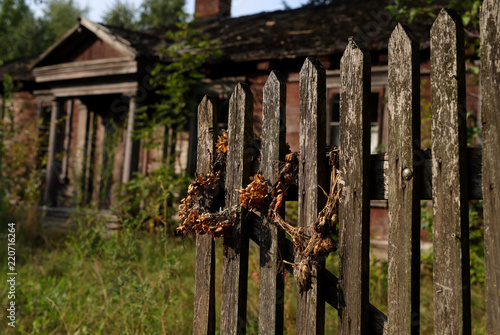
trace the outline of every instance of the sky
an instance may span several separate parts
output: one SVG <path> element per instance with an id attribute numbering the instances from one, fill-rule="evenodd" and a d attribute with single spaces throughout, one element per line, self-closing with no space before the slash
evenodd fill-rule
<path id="1" fill-rule="evenodd" d="M 283 0 L 232 0 L 232 16 L 235 17 L 247 15 L 265 11 L 272 11 L 285 9 L 284 8 Z M 89 12 L 86 17 L 95 22 L 101 22 L 101 18 L 104 12 L 110 8 L 115 1 L 113 0 L 109 1 L 103 0 L 73 0 L 81 7 L 89 7 Z M 307 1 L 305 0 L 285 0 L 287 4 L 290 8 L 295 8 L 299 7 Z M 194 13 L 195 0 L 186 0 L 186 6 L 185 11 L 190 14 Z M 143 0 L 125 0 L 125 1 L 133 4 L 138 7 L 139 7 Z M 40 16 L 42 6 L 34 4 L 33 6 L 36 14 Z"/>

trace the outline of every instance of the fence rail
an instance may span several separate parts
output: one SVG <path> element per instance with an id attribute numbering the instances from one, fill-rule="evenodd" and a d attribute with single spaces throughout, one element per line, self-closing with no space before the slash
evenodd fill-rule
<path id="1" fill-rule="evenodd" d="M 339 276 L 338 280 L 321 262 L 313 267 L 312 288 L 297 300 L 297 334 L 320 334 L 324 332 L 325 302 L 339 310 L 338 334 L 419 334 L 420 199 L 433 200 L 434 244 L 434 327 L 437 334 L 467 334 L 471 332 L 468 224 L 468 200 L 484 199 L 487 319 L 487 334 L 500 334 L 500 135 L 500 1 L 484 0 L 481 14 L 481 84 L 483 128 L 483 149 L 466 149 L 465 68 L 463 29 L 460 18 L 452 10 L 442 9 L 431 30 L 432 153 L 420 150 L 420 101 L 419 44 L 408 27 L 397 25 L 389 41 L 389 146 L 387 155 L 370 155 L 370 56 L 363 46 L 353 40 L 349 42 L 341 62 L 340 125 L 340 143 L 339 166 L 342 189 L 339 205 Z M 249 237 L 260 246 L 260 267 L 259 334 L 281 334 L 283 330 L 284 277 L 278 270 L 281 259 L 287 272 L 293 273 L 294 249 L 292 242 L 284 238 L 282 231 L 262 218 L 257 220 L 242 212 L 231 236 L 226 238 L 222 273 L 221 334 L 244 334 L 246 327 L 248 252 Z M 225 187 L 227 208 L 238 204 L 238 189 L 247 186 L 251 175 L 258 170 L 272 183 L 278 175 L 277 165 L 271 162 L 284 161 L 286 124 L 286 85 L 278 72 L 272 72 L 264 88 L 261 164 L 256 168 L 257 153 L 252 134 L 253 101 L 249 86 L 238 84 L 229 103 L 228 146 Z M 327 189 L 329 178 L 326 156 L 326 87 L 325 70 L 317 60 L 308 57 L 300 73 L 300 140 L 298 190 L 294 196 L 298 201 L 300 227 L 311 226 L 327 200 L 321 188 Z M 388 317 L 369 303 L 369 199 L 389 199 L 389 228 Z M 194 334 L 215 334 L 215 248 L 210 236 L 197 236 L 197 251 Z M 206 96 L 200 104 L 198 112 L 198 174 L 210 173 L 215 159 L 214 145 L 217 123 L 212 102 Z"/>

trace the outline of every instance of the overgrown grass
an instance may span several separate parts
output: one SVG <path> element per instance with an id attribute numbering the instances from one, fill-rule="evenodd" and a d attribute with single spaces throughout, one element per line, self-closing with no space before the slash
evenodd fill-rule
<path id="1" fill-rule="evenodd" d="M 7 318 L 0 318 L 0 328 L 7 334 L 186 334 L 192 333 L 195 259 L 195 249 L 194 236 L 183 239 L 124 232 L 109 235 L 99 222 L 83 215 L 82 222 L 86 222 L 70 236 L 53 236 L 46 232 L 43 239 L 32 240 L 25 238 L 17 242 L 17 281 L 16 304 L 18 312 L 16 329 L 7 326 Z M 248 297 L 247 334 L 258 334 L 259 247 L 251 242 L 248 281 L 249 292 Z M 387 314 L 387 263 L 372 259 L 370 265 L 371 274 L 370 293 L 371 303 Z M 421 285 L 421 334 L 432 334 L 432 274 L 427 266 L 423 266 Z M 293 276 L 287 275 L 285 283 L 285 334 L 295 334 L 296 284 Z M 475 283 L 472 290 L 472 307 L 474 334 L 484 334 L 484 287 Z M 221 240 L 216 243 L 217 251 L 216 292 L 217 326 L 220 321 L 220 306 L 222 251 Z M 325 334 L 337 334 L 337 312 L 327 304 Z M 337 255 L 331 255 L 327 260 L 327 268 L 335 274 L 338 263 Z M 3 284 L 0 288 L 1 306 L 7 306 L 7 286 Z M 1 252 L 1 261 L 5 264 L 5 252 Z M 5 274 L 3 270 L 0 279 L 5 282 Z M 2 239 L 2 251 L 5 243 Z"/>

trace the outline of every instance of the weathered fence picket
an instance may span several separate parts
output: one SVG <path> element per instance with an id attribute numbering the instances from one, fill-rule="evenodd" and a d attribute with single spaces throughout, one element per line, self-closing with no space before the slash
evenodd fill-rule
<path id="1" fill-rule="evenodd" d="M 221 318 L 221 334 L 244 334 L 246 330 L 247 284 L 249 242 L 248 229 L 250 217 L 242 210 L 231 236 L 224 239 L 224 254 L 222 277 Z M 250 88 L 245 84 L 241 83 L 236 86 L 229 103 L 228 136 L 228 143 L 225 186 L 226 192 L 226 207 L 239 206 L 239 196 L 238 189 L 246 186 L 250 180 L 254 152 L 253 143 L 253 100 Z"/>
<path id="2" fill-rule="evenodd" d="M 485 0 L 482 5 L 481 14 L 481 98 L 483 153 L 483 174 L 484 224 L 485 260 L 486 274 L 485 278 L 486 288 L 486 308 L 487 334 L 500 334 L 500 207 L 500 98 L 500 68 L 499 64 L 500 46 L 500 0 Z"/>
<path id="3" fill-rule="evenodd" d="M 283 231 L 276 226 L 267 221 L 267 218 L 262 218 L 262 225 L 260 231 L 260 268 L 259 317 L 259 334 L 283 334 L 284 289 L 284 274 L 278 270 L 285 236 Z M 284 162 L 286 147 L 286 111 L 285 107 L 286 99 L 286 86 L 280 72 L 272 71 L 264 87 L 263 98 L 262 159 L 261 170 L 265 179 L 272 185 L 279 175 L 279 162 Z M 285 208 L 284 204 L 279 211 L 280 215 L 284 218 Z"/>
<path id="4" fill-rule="evenodd" d="M 388 186 L 388 203 L 389 207 L 388 222 L 389 227 L 388 256 L 389 267 L 388 272 L 388 304 L 389 334 L 419 334 L 419 317 L 420 235 L 420 208 L 419 187 L 420 183 L 419 166 L 414 165 L 414 151 L 420 150 L 420 82 L 419 43 L 408 27 L 398 24 L 393 32 L 389 41 L 389 67 L 388 71 L 389 93 L 388 101 L 389 123 L 388 156 L 389 167 Z"/>
<path id="5" fill-rule="evenodd" d="M 467 334 L 471 333 L 470 322 L 470 283 L 468 237 L 468 203 L 465 174 L 466 170 L 465 160 L 467 140 L 466 133 L 464 32 L 460 17 L 453 10 L 443 9 L 438 16 L 431 29 L 431 79 L 432 137 L 433 245 L 434 257 L 433 277 L 434 293 L 434 325 L 436 334 Z"/>
<path id="6" fill-rule="evenodd" d="M 370 102 L 371 86 L 371 63 L 369 54 L 364 47 L 352 39 L 347 46 L 341 61 L 340 126 L 340 152 L 339 167 L 342 178 L 342 193 L 339 200 L 339 300 L 339 334 L 368 334 L 370 330 L 366 321 L 368 317 L 369 287 L 369 240 L 370 218 L 369 184 L 368 180 L 370 168 L 370 120 L 371 106 Z"/>
<path id="7" fill-rule="evenodd" d="M 307 58 L 300 72 L 300 127 L 299 172 L 298 205 L 299 227 L 312 226 L 319 212 L 326 202 L 326 198 L 319 186 L 326 190 L 328 186 L 325 160 L 326 142 L 326 79 L 325 70 L 318 60 L 311 58 Z M 297 334 L 322 334 L 324 330 L 324 321 L 325 305 L 322 282 L 324 262 L 319 263 L 311 269 L 312 281 L 311 289 L 297 300 Z"/>
<path id="8" fill-rule="evenodd" d="M 198 235 L 196 241 L 196 262 L 195 283 L 194 328 L 193 333 L 201 335 L 211 334 L 215 334 L 215 245 L 214 241 L 210 235 Z M 215 139 L 217 132 L 216 112 L 213 104 L 209 97 L 205 96 L 200 104 L 198 108 L 198 133 L 197 156 L 197 174 L 202 175 L 213 171 L 213 167 L 215 154 Z"/>
<path id="9" fill-rule="evenodd" d="M 312 288 L 297 299 L 296 334 L 324 334 L 325 302 L 338 309 L 338 334 L 419 334 L 420 200 L 433 199 L 434 249 L 434 327 L 438 334 L 467 334 L 471 333 L 468 200 L 484 198 L 487 334 L 500 333 L 500 151 L 500 5 L 500 0 L 484 0 L 481 13 L 481 101 L 483 128 L 483 148 L 466 148 L 465 70 L 464 33 L 460 17 L 451 10 L 442 9 L 431 30 L 432 151 L 420 149 L 420 120 L 419 43 L 407 27 L 398 24 L 389 41 L 389 145 L 387 155 L 370 155 L 371 72 L 369 54 L 357 41 L 350 40 L 341 61 L 340 116 L 340 147 L 339 162 L 341 195 L 339 201 L 339 276 L 338 280 L 321 262 L 312 269 Z M 247 294 L 249 237 L 260 246 L 259 334 L 282 334 L 284 330 L 284 277 L 279 268 L 293 274 L 298 259 L 293 243 L 263 215 L 260 219 L 242 209 L 231 236 L 224 239 L 220 334 L 245 334 Z M 326 109 L 326 72 L 318 60 L 307 58 L 300 72 L 300 139 L 298 189 L 288 199 L 298 199 L 299 227 L 312 226 L 326 201 L 322 188 L 328 190 L 328 167 L 325 143 Z M 239 83 L 230 99 L 227 161 L 225 179 L 226 208 L 239 207 L 238 189 L 246 187 L 256 169 L 259 148 L 253 136 L 253 98 L 248 86 Z M 260 171 L 268 182 L 275 183 L 286 149 L 286 86 L 280 74 L 272 71 L 264 88 Z M 370 199 L 389 199 L 389 247 L 388 318 L 369 302 L 369 257 Z M 197 255 L 194 334 L 215 334 L 215 274 L 214 241 L 206 237 L 197 237 Z M 205 96 L 198 109 L 198 175 L 213 170 L 216 123 L 213 104 Z"/>

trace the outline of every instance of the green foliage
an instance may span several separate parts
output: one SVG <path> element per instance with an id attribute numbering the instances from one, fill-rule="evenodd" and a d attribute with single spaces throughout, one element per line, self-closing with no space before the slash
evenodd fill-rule
<path id="1" fill-rule="evenodd" d="M 66 32 L 77 24 L 78 17 L 88 14 L 88 8 L 79 7 L 73 0 L 48 0 L 43 11 L 43 17 L 41 18 L 43 35 L 46 41 L 46 48 L 63 36 Z"/>
<path id="2" fill-rule="evenodd" d="M 485 269 L 484 238 L 484 226 L 482 218 L 482 200 L 476 203 L 472 203 L 469 207 L 469 239 L 470 257 L 471 279 L 472 284 L 478 283 L 479 284 L 484 285 L 485 281 Z"/>
<path id="3" fill-rule="evenodd" d="M 0 60 L 8 60 L 21 57 L 35 55 L 42 52 L 69 30 L 72 27 L 76 25 L 78 17 L 87 13 L 88 9 L 79 7 L 71 0 L 50 0 L 46 2 L 43 11 L 43 16 L 40 18 L 36 18 L 33 12 L 27 4 L 25 0 L 3 0 L 0 6 Z"/>
<path id="4" fill-rule="evenodd" d="M 142 4 L 142 10 L 140 20 L 140 26 L 143 28 L 149 28 L 157 26 L 165 26 L 174 24 L 184 19 L 186 17 L 180 13 L 183 13 L 183 8 L 185 4 L 185 0 L 144 0 Z"/>
<path id="5" fill-rule="evenodd" d="M 477 202 L 471 202 L 469 205 L 469 248 L 470 260 L 471 282 L 473 284 L 484 284 L 485 277 L 484 258 L 484 229 L 482 217 L 482 200 Z M 432 241 L 433 233 L 432 208 L 429 206 L 427 201 L 422 201 L 421 216 L 422 229 L 423 229 L 429 232 L 428 238 Z M 433 261 L 433 255 L 432 251 L 429 253 L 425 253 L 422 257 L 423 266 L 432 271 Z"/>
<path id="6" fill-rule="evenodd" d="M 0 199 L 0 215 L 17 216 L 26 219 L 32 214 L 32 210 L 37 206 L 40 196 L 41 177 L 40 172 L 33 168 L 35 164 L 38 151 L 39 140 L 36 136 L 35 129 L 37 125 L 28 118 L 24 113 L 22 107 L 18 114 L 14 114 L 14 93 L 16 89 L 15 85 L 10 76 L 4 76 L 2 83 L 3 85 L 3 94 L 0 98 Z M 19 120 L 24 118 L 26 122 L 19 122 Z"/>
<path id="7" fill-rule="evenodd" d="M 408 1 L 404 0 L 396 0 L 385 8 L 398 20 L 403 20 L 411 23 L 416 17 L 421 15 L 435 18 L 443 7 L 451 8 L 457 11 L 462 20 L 468 40 L 467 44 L 471 51 L 479 56 L 480 52 L 479 47 L 479 18 L 480 14 L 481 0 L 454 0 L 450 1 L 434 0 L 414 0 Z"/>
<path id="8" fill-rule="evenodd" d="M 155 236 L 137 235 L 128 230 L 105 236 L 106 229 L 92 213 L 81 213 L 80 227 L 75 230 L 74 234 L 54 245 L 38 249 L 25 244 L 19 244 L 16 248 L 18 254 L 17 273 L 23 284 L 16 287 L 16 304 L 19 308 L 15 334 L 187 334 L 192 331 L 192 311 L 194 291 L 194 270 L 195 248 L 192 240 L 181 241 L 177 239 L 163 240 Z M 0 304 L 7 305 L 7 285 L 0 287 Z M 7 319 L 1 318 L 0 328 L 8 330 Z M 1 253 L 0 260 L 6 265 L 6 253 Z M 1 281 L 6 279 L 4 271 L 0 276 Z M 87 225 L 89 219 L 95 226 Z"/>
<path id="9" fill-rule="evenodd" d="M 122 190 L 117 209 L 120 220 L 124 227 L 130 228 L 134 230 L 145 229 L 151 232 L 156 231 L 162 233 L 172 233 L 178 223 L 170 218 L 177 213 L 177 206 L 173 206 L 179 203 L 181 198 L 183 197 L 189 183 L 190 177 L 184 174 L 177 174 L 169 167 L 164 165 L 147 175 L 138 173 L 128 182 L 122 185 Z"/>
<path id="10" fill-rule="evenodd" d="M 137 10 L 132 3 L 127 2 L 123 2 L 120 0 L 116 0 L 108 9 L 104 14 L 102 18 L 105 24 L 131 30 L 135 30 L 138 28 L 137 15 Z"/>
<path id="11" fill-rule="evenodd" d="M 34 17 L 33 13 L 24 0 L 3 0 L 0 5 L 0 60 L 7 60 L 23 56 L 31 55 L 41 51 L 44 46 L 41 40 L 39 21 Z"/>
<path id="12" fill-rule="evenodd" d="M 158 128 L 164 128 L 171 129 L 173 133 L 171 137 L 175 142 L 175 135 L 188 121 L 195 110 L 197 102 L 193 98 L 193 91 L 203 85 L 201 81 L 205 76 L 202 71 L 202 67 L 209 60 L 220 55 L 220 51 L 216 49 L 217 41 L 211 40 L 201 35 L 200 31 L 195 29 L 192 23 L 181 21 L 176 24 L 177 29 L 166 33 L 170 44 L 166 47 L 159 50 L 162 54 L 162 58 L 170 62 L 166 63 L 157 63 L 151 72 L 152 78 L 150 83 L 156 87 L 155 92 L 157 96 L 156 102 L 150 105 L 139 109 L 139 122 L 142 126 L 135 134 L 137 138 L 142 140 L 145 146 L 152 148 L 160 146 L 164 143 L 158 142 Z M 171 164 L 175 158 L 175 155 L 171 155 Z"/>

